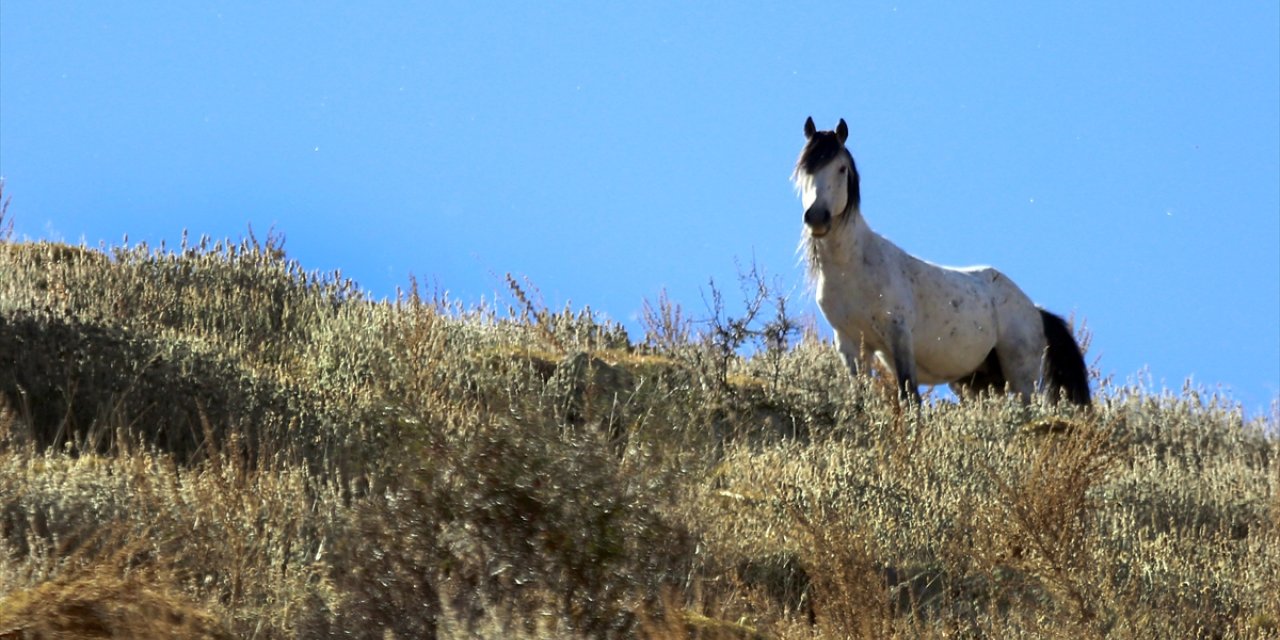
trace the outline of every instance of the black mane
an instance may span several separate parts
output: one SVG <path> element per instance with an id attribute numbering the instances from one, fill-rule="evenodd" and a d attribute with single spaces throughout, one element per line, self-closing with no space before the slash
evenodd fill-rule
<path id="1" fill-rule="evenodd" d="M 814 173 L 835 158 L 842 152 L 849 153 L 834 131 L 818 131 L 808 139 L 797 163 L 797 169 L 809 174 Z"/>

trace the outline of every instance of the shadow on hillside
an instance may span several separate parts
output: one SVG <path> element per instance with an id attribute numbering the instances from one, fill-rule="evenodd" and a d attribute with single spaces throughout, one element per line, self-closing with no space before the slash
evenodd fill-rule
<path id="1" fill-rule="evenodd" d="M 205 448 L 224 444 L 231 427 L 251 429 L 259 436 L 283 435 L 291 411 L 297 413 L 297 393 L 261 380 L 214 353 L 203 353 L 181 340 L 152 338 L 136 331 L 36 313 L 17 312 L 0 315 L 0 392 L 17 417 L 15 436 L 43 448 L 67 448 L 82 452 L 106 452 L 123 443 L 117 441 L 124 436 L 175 454 L 179 459 L 190 460 Z"/>

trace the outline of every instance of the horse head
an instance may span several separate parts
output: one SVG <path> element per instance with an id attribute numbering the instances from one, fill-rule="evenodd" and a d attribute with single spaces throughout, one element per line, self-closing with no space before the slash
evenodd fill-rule
<path id="1" fill-rule="evenodd" d="M 854 160 L 845 145 L 848 138 L 848 126 L 842 118 L 834 131 L 818 131 L 811 117 L 806 120 L 804 129 L 807 142 L 797 162 L 793 175 L 793 180 L 800 194 L 805 208 L 804 221 L 812 237 L 822 237 L 829 231 L 834 223 L 842 222 L 850 212 L 856 212 L 860 204 L 859 178 Z"/>

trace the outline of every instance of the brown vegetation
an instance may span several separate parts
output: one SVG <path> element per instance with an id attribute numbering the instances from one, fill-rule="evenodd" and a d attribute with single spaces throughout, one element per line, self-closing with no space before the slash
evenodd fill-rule
<path id="1" fill-rule="evenodd" d="M 1280 633 L 1280 478 L 1275 419 L 1245 422 L 1239 409 L 1190 389 L 1176 395 L 1102 383 L 1093 411 L 985 397 L 903 411 L 873 379 L 850 381 L 833 349 L 807 336 L 754 270 L 745 276 L 746 312 L 732 316 L 715 290 L 708 318 L 696 321 L 664 297 L 645 307 L 646 335 L 639 341 L 588 311 L 547 311 L 529 284 L 511 279 L 512 308 L 466 308 L 413 287 L 395 302 L 372 302 L 340 276 L 309 273 L 285 257 L 278 239 L 98 250 L 47 243 L 13 243 L 0 233 L 0 638 L 119 637 L 263 638 L 600 637 L 709 638 L 1077 637 L 1166 638 L 1263 637 Z"/>

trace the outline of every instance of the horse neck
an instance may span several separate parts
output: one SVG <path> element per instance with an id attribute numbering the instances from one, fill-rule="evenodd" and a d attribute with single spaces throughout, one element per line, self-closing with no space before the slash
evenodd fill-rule
<path id="1" fill-rule="evenodd" d="M 841 223 L 836 225 L 827 236 L 821 239 L 810 239 L 810 267 L 816 276 L 826 269 L 837 269 L 844 272 L 848 271 L 847 266 L 861 260 L 864 253 L 877 236 L 868 226 L 860 210 L 854 208 L 844 214 L 845 218 Z"/>

